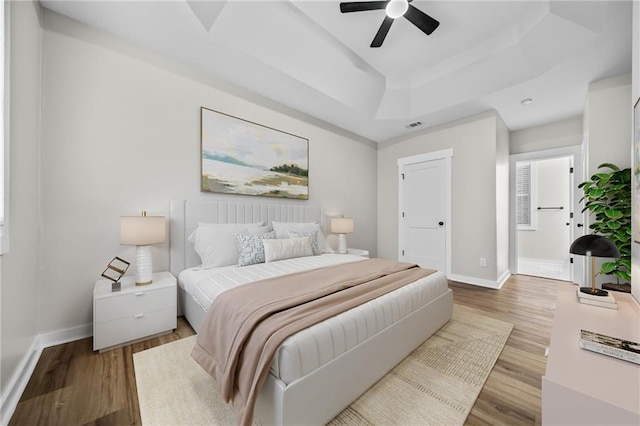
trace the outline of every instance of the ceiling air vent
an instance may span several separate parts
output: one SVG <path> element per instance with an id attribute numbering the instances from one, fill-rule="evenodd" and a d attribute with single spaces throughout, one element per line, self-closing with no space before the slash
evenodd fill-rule
<path id="1" fill-rule="evenodd" d="M 408 129 L 412 129 L 422 125 L 422 122 L 418 121 L 411 123 L 405 126 Z"/>

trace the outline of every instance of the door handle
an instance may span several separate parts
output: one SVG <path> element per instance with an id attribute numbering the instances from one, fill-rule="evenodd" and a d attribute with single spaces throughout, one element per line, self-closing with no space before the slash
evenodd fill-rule
<path id="1" fill-rule="evenodd" d="M 443 223 L 445 222 L 442 221 L 438 222 L 439 227 L 440 226 L 443 226 L 445 224 Z"/>
<path id="2" fill-rule="evenodd" d="M 584 225 L 580 223 L 579 224 L 578 222 L 577 227 L 583 227 Z"/>

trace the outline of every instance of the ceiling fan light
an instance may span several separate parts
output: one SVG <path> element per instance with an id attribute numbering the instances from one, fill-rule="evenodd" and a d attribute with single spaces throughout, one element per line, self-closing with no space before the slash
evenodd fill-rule
<path id="1" fill-rule="evenodd" d="M 391 0 L 386 7 L 386 12 L 387 16 L 393 19 L 396 19 L 404 15 L 408 9 L 408 0 Z"/>

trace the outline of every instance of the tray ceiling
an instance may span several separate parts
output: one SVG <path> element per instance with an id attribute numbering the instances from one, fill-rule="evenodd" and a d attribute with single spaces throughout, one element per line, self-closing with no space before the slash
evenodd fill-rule
<path id="1" fill-rule="evenodd" d="M 385 15 L 383 10 L 341 14 L 338 1 L 92 1 L 41 1 L 45 7 L 128 40 L 228 81 L 280 103 L 374 141 L 381 142 L 410 133 L 406 125 L 420 120 L 421 129 L 492 109 L 497 110 L 512 131 L 581 114 L 589 82 L 631 71 L 631 1 L 438 1 L 414 0 L 411 4 L 440 21 L 440 27 L 428 37 L 404 18 L 395 21 L 382 47 L 373 50 L 369 46 Z M 532 98 L 534 102 L 527 106 L 520 105 L 523 98 Z"/>

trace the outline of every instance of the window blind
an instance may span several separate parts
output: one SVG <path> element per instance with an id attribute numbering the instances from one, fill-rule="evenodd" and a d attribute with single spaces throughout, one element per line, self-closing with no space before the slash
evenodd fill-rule
<path id="1" fill-rule="evenodd" d="M 518 163 L 516 169 L 516 211 L 517 225 L 522 226 L 532 226 L 531 199 L 531 163 Z"/>

